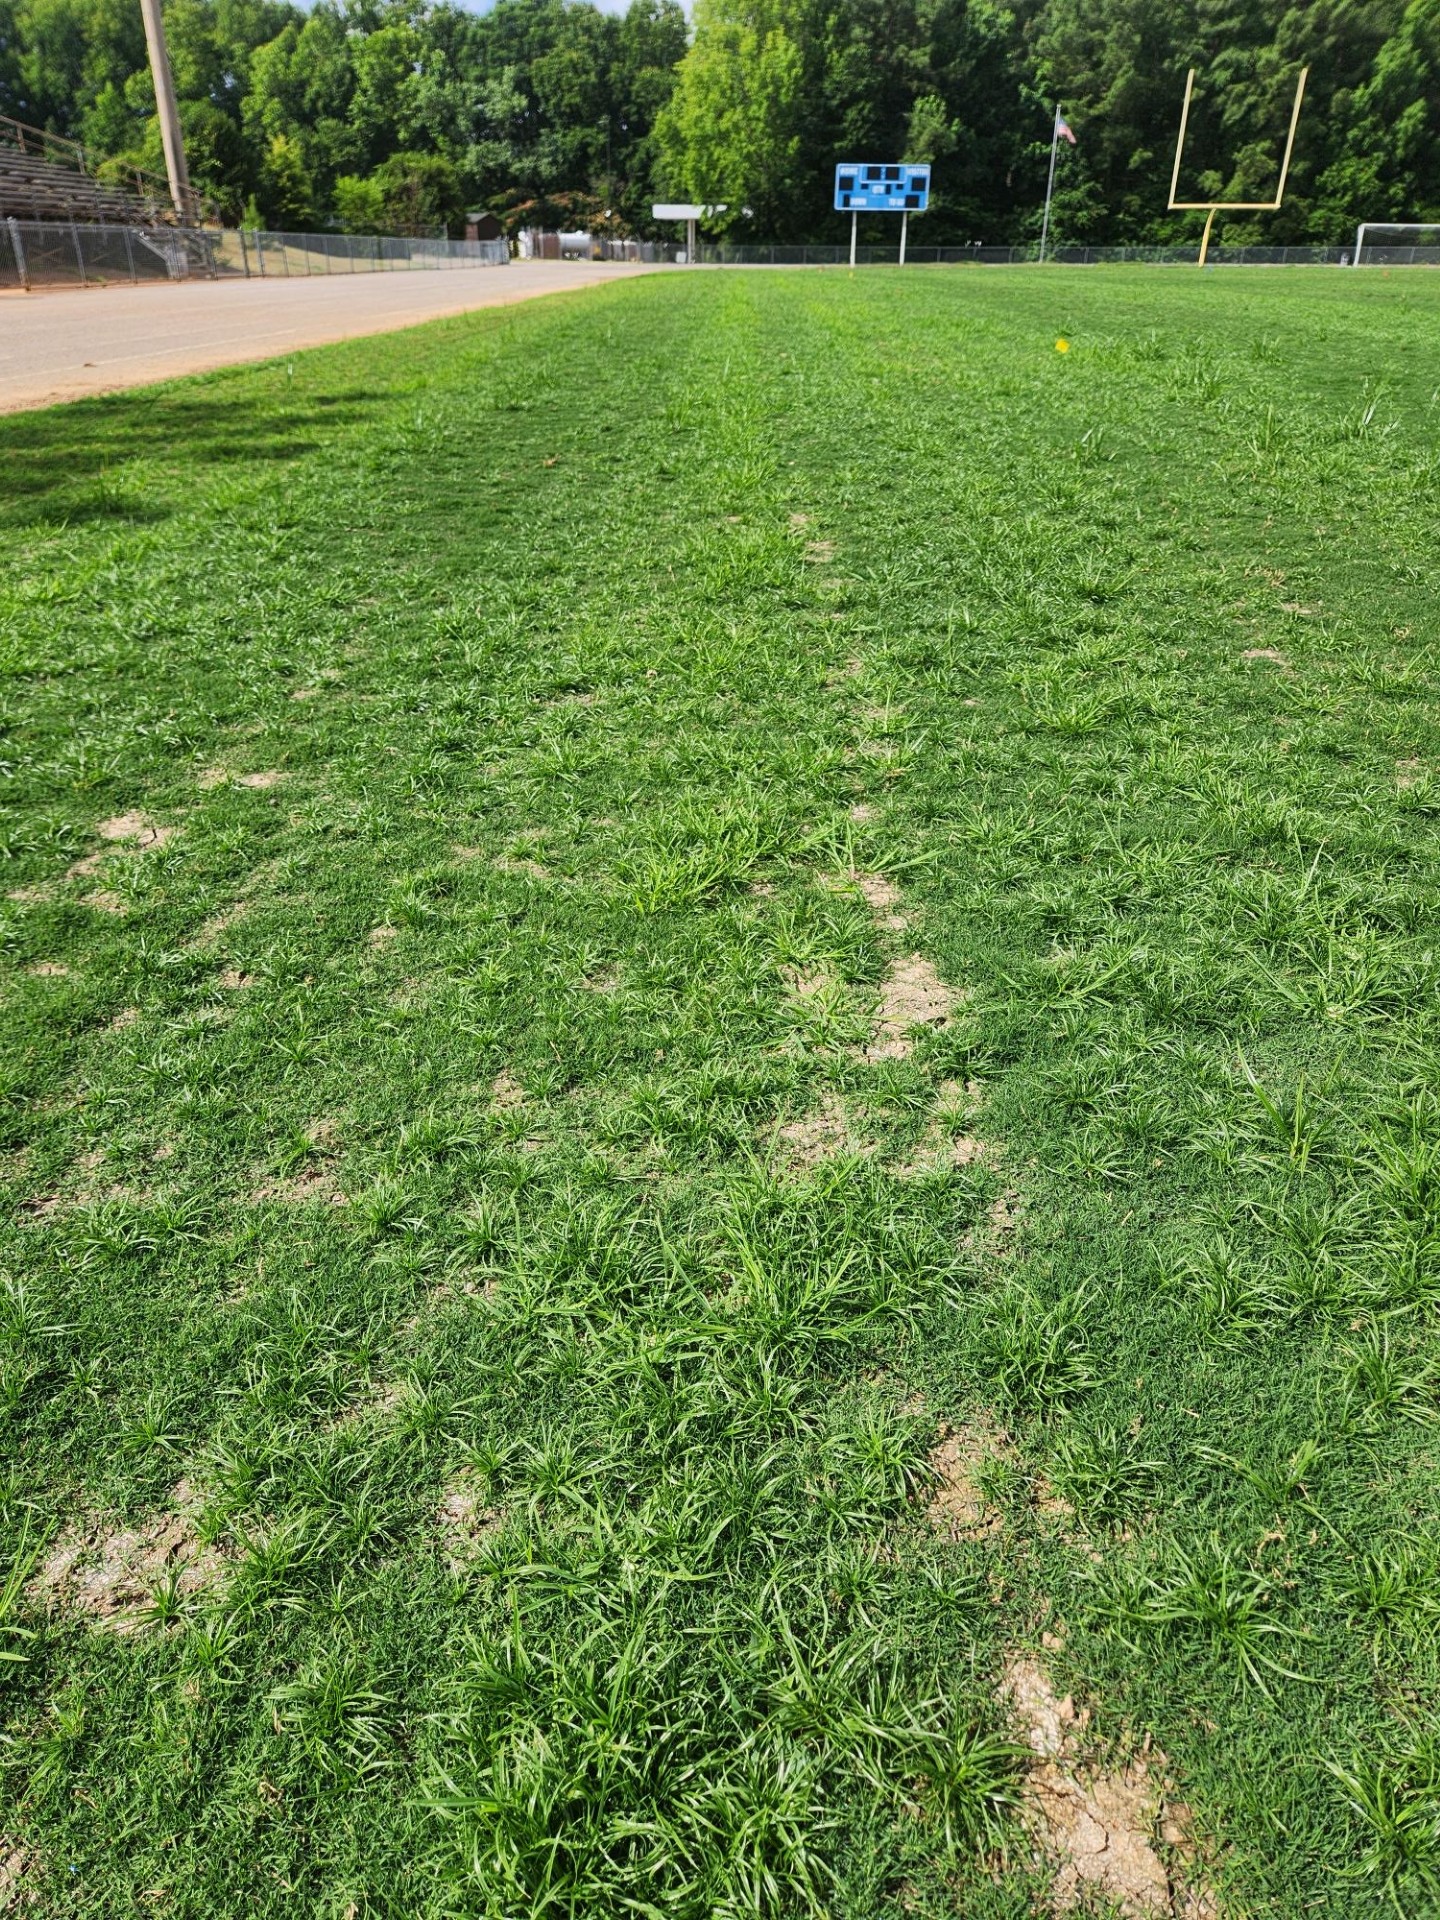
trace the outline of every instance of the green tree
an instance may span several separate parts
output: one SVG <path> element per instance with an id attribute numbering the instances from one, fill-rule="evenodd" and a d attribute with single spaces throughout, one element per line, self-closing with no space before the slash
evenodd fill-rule
<path id="1" fill-rule="evenodd" d="M 351 122 L 351 107 L 355 91 L 352 36 L 340 12 L 326 0 L 322 0 L 306 19 L 291 18 L 274 38 L 255 50 L 242 117 L 247 140 L 263 158 L 281 136 L 299 157 L 308 185 L 310 204 L 323 214 L 329 205 L 335 180 L 341 173 L 365 172 L 372 161 L 364 140 Z M 266 206 L 268 189 L 261 187 L 261 203 Z"/>
<path id="2" fill-rule="evenodd" d="M 344 175 L 335 182 L 334 207 L 337 221 L 343 232 L 354 234 L 379 234 L 383 230 L 385 218 L 384 192 L 379 182 L 372 178 Z"/>
<path id="3" fill-rule="evenodd" d="M 907 161 L 934 163 L 952 151 L 956 145 L 958 130 L 951 120 L 945 102 L 937 93 L 926 93 L 918 97 L 910 111 L 901 158 Z"/>
<path id="4" fill-rule="evenodd" d="M 1320 174 L 1317 189 L 1317 218 L 1334 237 L 1347 237 L 1361 219 L 1440 220 L 1440 0 L 1410 0 L 1395 32 L 1381 44 L 1365 81 L 1337 103 L 1345 123 L 1341 149 Z"/>
<path id="5" fill-rule="evenodd" d="M 804 63 L 795 14 L 780 0 L 697 0 L 694 41 L 680 64 L 676 86 L 657 127 L 662 167 L 670 184 L 688 200 L 728 204 L 720 225 L 733 231 L 741 226 L 750 207 L 757 232 L 781 234 L 796 226 L 806 188 L 799 165 L 802 145 Z"/>
<path id="6" fill-rule="evenodd" d="M 1199 72 L 1182 182 L 1192 197 L 1264 198 L 1272 191 L 1298 68 L 1311 67 L 1285 206 L 1279 214 L 1229 216 L 1222 238 L 1347 239 L 1358 218 L 1426 218 L 1440 213 L 1440 0 L 1046 0 L 698 0 L 692 36 L 679 0 L 632 0 L 622 16 L 586 0 L 500 0 L 485 14 L 440 0 L 166 0 L 167 28 L 193 178 L 235 218 L 245 206 L 287 222 L 358 222 L 452 223 L 467 202 L 644 229 L 656 191 L 730 203 L 732 232 L 764 239 L 840 238 L 847 223 L 829 209 L 837 160 L 928 158 L 935 167 L 931 208 L 913 241 L 1010 240 L 1038 229 L 1054 102 L 1062 99 L 1081 144 L 1062 153 L 1054 221 L 1060 240 L 1178 240 L 1203 219 L 1165 211 L 1184 70 Z M 0 110 L 82 140 L 92 152 L 160 171 L 162 159 L 138 0 L 0 0 Z M 390 184 L 377 203 L 370 184 L 388 166 Z M 893 223 L 875 220 L 872 237 L 893 239 Z"/>
<path id="7" fill-rule="evenodd" d="M 261 168 L 259 198 L 268 224 L 276 230 L 299 231 L 308 228 L 313 208 L 313 187 L 300 147 L 289 135 L 277 133 L 270 139 Z"/>
<path id="8" fill-rule="evenodd" d="M 380 191 L 383 222 L 380 231 L 396 235 L 421 236 L 459 232 L 463 229 L 465 198 L 459 172 L 452 163 L 440 155 L 410 152 L 394 154 L 376 170 L 371 181 Z"/>
<path id="9" fill-rule="evenodd" d="M 30 119 L 29 106 L 22 78 L 20 45 L 14 0 L 0 0 L 0 112 L 12 118 Z"/>

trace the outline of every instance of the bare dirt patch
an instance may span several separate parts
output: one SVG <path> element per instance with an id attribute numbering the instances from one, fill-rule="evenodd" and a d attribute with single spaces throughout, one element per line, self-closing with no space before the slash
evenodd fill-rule
<path id="1" fill-rule="evenodd" d="M 373 946 L 381 946 L 398 936 L 399 929 L 387 924 L 383 924 L 373 928 L 368 936 L 369 944 Z"/>
<path id="2" fill-rule="evenodd" d="M 1241 659 L 1248 662 L 1264 661 L 1287 667 L 1291 664 L 1288 659 L 1281 651 L 1271 648 L 1251 648 L 1242 651 Z"/>
<path id="3" fill-rule="evenodd" d="M 292 1175 L 264 1183 L 249 1195 L 251 1203 L 279 1202 L 285 1204 L 311 1204 L 341 1207 L 349 1205 L 348 1196 L 338 1187 L 338 1172 L 330 1162 L 307 1165 Z"/>
<path id="4" fill-rule="evenodd" d="M 789 526 L 796 528 L 803 528 L 809 524 L 811 516 L 803 512 L 796 511 L 789 514 Z"/>
<path id="5" fill-rule="evenodd" d="M 780 970 L 787 997 L 793 1001 L 801 1002 L 817 998 L 837 985 L 833 975 L 822 969 L 805 969 L 786 964 Z"/>
<path id="6" fill-rule="evenodd" d="M 498 1274 L 492 1272 L 482 1277 L 473 1273 L 458 1279 L 445 1282 L 431 1293 L 430 1298 L 436 1302 L 459 1300 L 481 1300 L 487 1303 L 493 1302 L 499 1296 L 500 1280 Z"/>
<path id="7" fill-rule="evenodd" d="M 1396 763 L 1396 786 L 1403 791 L 1411 788 L 1424 778 L 1425 770 L 1423 761 L 1417 758 L 1409 758 Z"/>
<path id="8" fill-rule="evenodd" d="M 807 1171 L 829 1160 L 865 1151 L 864 1143 L 852 1125 L 845 1103 L 833 1089 L 826 1088 L 817 1107 L 810 1113 L 779 1127 L 775 1136 L 778 1148 L 787 1166 L 794 1171 Z"/>
<path id="9" fill-rule="evenodd" d="M 33 1850 L 0 1833 L 0 1914 L 19 1913 L 34 1905 L 39 1896 L 40 1858 Z"/>
<path id="10" fill-rule="evenodd" d="M 502 1510 L 487 1505 L 479 1491 L 472 1485 L 462 1481 L 447 1490 L 436 1511 L 435 1522 L 445 1542 L 449 1564 L 457 1569 L 480 1552 L 486 1543 L 500 1531 L 504 1518 Z"/>
<path id="11" fill-rule="evenodd" d="M 135 1632 L 145 1624 L 144 1613 L 156 1589 L 172 1579 L 178 1595 L 186 1597 L 218 1585 L 225 1575 L 225 1560 L 219 1549 L 202 1541 L 196 1523 L 201 1501 L 191 1483 L 182 1479 L 172 1491 L 172 1509 L 137 1527 L 108 1529 L 95 1517 L 65 1531 L 53 1545 L 26 1589 L 28 1597 L 53 1612 L 78 1614 L 113 1632 Z"/>
<path id="12" fill-rule="evenodd" d="M 316 1157 L 288 1175 L 265 1182 L 249 1195 L 252 1204 L 269 1201 L 293 1204 L 325 1204 L 336 1206 L 349 1205 L 348 1197 L 338 1186 L 338 1171 L 333 1150 L 337 1142 L 340 1127 L 334 1118 L 322 1117 L 307 1126 L 303 1131 Z"/>
<path id="13" fill-rule="evenodd" d="M 42 1218 L 58 1213 L 108 1200 L 128 1203 L 137 1199 L 137 1195 L 122 1186 L 115 1185 L 106 1190 L 101 1189 L 96 1178 L 105 1165 L 105 1156 L 102 1150 L 94 1149 L 78 1155 L 73 1165 L 73 1179 L 67 1191 L 49 1190 L 22 1200 L 18 1203 L 18 1211 L 23 1215 Z"/>
<path id="14" fill-rule="evenodd" d="M 260 790 L 269 790 L 281 784 L 287 777 L 285 772 L 273 769 L 253 772 L 239 777 L 236 784 L 244 788 Z"/>
<path id="15" fill-rule="evenodd" d="M 983 1226 L 966 1233 L 965 1242 L 967 1246 L 978 1244 L 994 1255 L 1003 1255 L 1007 1250 L 1020 1223 L 1021 1213 L 1021 1195 L 1012 1189 L 999 1194 L 987 1210 Z"/>
<path id="16" fill-rule="evenodd" d="M 81 904 L 98 911 L 122 916 L 128 911 L 127 904 L 121 896 L 109 889 L 98 889 L 81 896 Z"/>
<path id="17" fill-rule="evenodd" d="M 105 862 L 114 855 L 145 852 L 163 847 L 176 833 L 175 827 L 157 825 L 139 811 L 132 810 L 97 823 L 95 831 L 108 845 L 72 863 L 66 871 L 66 878 L 89 877 L 97 873 Z M 94 904 L 98 895 L 86 903 Z"/>
<path id="18" fill-rule="evenodd" d="M 817 564 L 822 564 L 833 560 L 836 552 L 835 542 L 828 539 L 811 540 L 806 543 L 805 554 L 807 561 Z"/>
<path id="19" fill-rule="evenodd" d="M 67 965 L 57 962 L 42 961 L 30 965 L 26 970 L 30 975 L 38 977 L 68 977 L 71 971 Z"/>
<path id="20" fill-rule="evenodd" d="M 850 809 L 849 816 L 850 820 L 857 824 L 870 824 L 877 816 L 877 809 L 868 802 L 858 802 Z"/>
<path id="21" fill-rule="evenodd" d="M 1189 1887 L 1195 1860 L 1189 1809 L 1167 1795 L 1165 1754 L 1149 1748 L 1112 1769 L 1084 1764 L 1080 1755 L 1090 1713 L 1076 1709 L 1071 1696 L 1058 1697 L 1040 1664 L 1018 1654 L 1008 1661 L 1000 1691 L 1031 1754 L 1025 1788 L 1027 1823 L 1041 1852 L 1055 1870 L 1050 1896 L 1055 1912 L 1072 1912 L 1096 1895 L 1108 1899 L 1127 1920 L 1208 1920 L 1217 1912 L 1211 1896 Z"/>
<path id="22" fill-rule="evenodd" d="M 983 1492 L 983 1477 L 987 1465 L 1008 1459 L 1014 1451 L 1007 1433 L 983 1413 L 956 1426 L 942 1422 L 940 1440 L 927 1458 L 936 1483 L 925 1514 L 933 1528 L 953 1541 L 983 1537 L 999 1530 L 1003 1521 Z"/>
<path id="23" fill-rule="evenodd" d="M 915 1029 L 939 1030 L 946 1026 L 954 1009 L 969 996 L 942 981 L 931 962 L 918 954 L 893 964 L 882 986 L 874 1038 L 865 1050 L 865 1058 L 872 1061 L 905 1058 L 912 1052 Z"/>
<path id="24" fill-rule="evenodd" d="M 937 1119 L 931 1125 L 908 1159 L 896 1165 L 893 1170 L 898 1178 L 911 1178 L 977 1163 L 984 1157 L 985 1144 L 976 1137 L 956 1131 Z"/>
<path id="25" fill-rule="evenodd" d="M 342 1431 L 368 1420 L 384 1421 L 393 1417 L 409 1397 L 410 1388 L 406 1381 L 400 1380 L 375 1384 L 325 1423 L 325 1430 L 331 1432 Z"/>
<path id="26" fill-rule="evenodd" d="M 174 827 L 155 825 L 139 810 L 131 810 L 96 824 L 96 831 L 103 839 L 116 843 L 134 843 L 139 850 L 165 845 L 175 832 Z"/>
<path id="27" fill-rule="evenodd" d="M 835 689 L 864 676 L 866 669 L 866 664 L 861 658 L 852 656 L 840 667 L 827 674 L 825 684 L 829 689 Z"/>
<path id="28" fill-rule="evenodd" d="M 902 900 L 900 889 L 888 877 L 878 874 L 855 874 L 855 883 L 879 924 L 896 931 L 903 930 L 907 924 L 906 918 L 899 910 Z"/>
<path id="29" fill-rule="evenodd" d="M 490 1091 L 492 1106 L 497 1110 L 513 1110 L 523 1105 L 527 1097 L 525 1089 L 507 1069 L 502 1069 L 493 1082 Z"/>
<path id="30" fill-rule="evenodd" d="M 196 783 L 202 790 L 213 790 L 226 784 L 230 776 L 224 768 L 214 767 L 201 770 L 196 777 Z"/>
<path id="31" fill-rule="evenodd" d="M 961 1251 L 986 1260 L 1002 1261 L 1008 1257 L 1021 1217 L 1021 1197 L 1016 1190 L 1010 1189 L 997 1196 L 987 1210 L 983 1221 L 965 1230 L 960 1242 Z"/>
<path id="32" fill-rule="evenodd" d="M 236 968 L 226 968 L 218 977 L 218 985 L 225 990 L 242 990 L 253 986 L 256 982 L 257 976 Z"/>
<path id="33" fill-rule="evenodd" d="M 250 910 L 249 902 L 237 902 L 207 918 L 196 931 L 190 944 L 195 947 L 205 947 L 213 945 L 225 931 L 244 917 Z"/>

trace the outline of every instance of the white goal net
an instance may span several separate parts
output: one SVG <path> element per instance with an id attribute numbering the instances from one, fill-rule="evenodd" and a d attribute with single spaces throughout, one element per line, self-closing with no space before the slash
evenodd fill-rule
<path id="1" fill-rule="evenodd" d="M 1390 223 L 1366 222 L 1359 225 L 1351 263 L 1357 266 L 1440 266 L 1440 223 Z"/>

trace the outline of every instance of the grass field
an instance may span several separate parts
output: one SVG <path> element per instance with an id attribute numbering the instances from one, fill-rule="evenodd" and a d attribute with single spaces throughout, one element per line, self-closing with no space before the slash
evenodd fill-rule
<path id="1" fill-rule="evenodd" d="M 1440 1337 L 1440 742 L 1434 537 L 1440 494 L 1440 276 L 1005 270 L 666 276 L 0 423 L 4 703 L 4 1291 L 0 1298 L 0 1908 L 38 1915 L 1021 1916 L 1054 1910 L 1242 1916 L 1429 1914 L 1440 1889 Z"/>

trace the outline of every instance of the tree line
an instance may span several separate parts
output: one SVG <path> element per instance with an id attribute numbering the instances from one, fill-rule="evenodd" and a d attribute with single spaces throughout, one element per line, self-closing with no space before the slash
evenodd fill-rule
<path id="1" fill-rule="evenodd" d="M 1061 242 L 1144 243 L 1182 238 L 1199 220 L 1164 212 L 1185 70 L 1199 69 L 1181 198 L 1259 199 L 1272 193 L 1298 69 L 1311 68 L 1286 205 L 1279 214 L 1229 216 L 1222 231 L 1230 240 L 1334 241 L 1361 219 L 1440 219 L 1440 0 L 868 0 L 696 0 L 692 22 L 676 0 L 632 0 L 622 15 L 580 0 L 501 0 L 482 14 L 439 0 L 170 0 L 165 16 L 192 178 L 233 222 L 391 232 L 459 231 L 467 208 L 488 207 L 506 224 L 581 225 L 618 234 L 651 232 L 650 202 L 661 195 L 728 204 L 718 223 L 735 240 L 839 239 L 849 223 L 828 210 L 836 161 L 903 158 L 934 163 L 933 207 L 913 239 L 945 245 L 1023 241 L 1037 232 L 1056 101 L 1078 138 L 1058 161 L 1053 228 Z M 0 0 L 0 112 L 81 141 L 96 155 L 164 171 L 138 0 Z"/>

